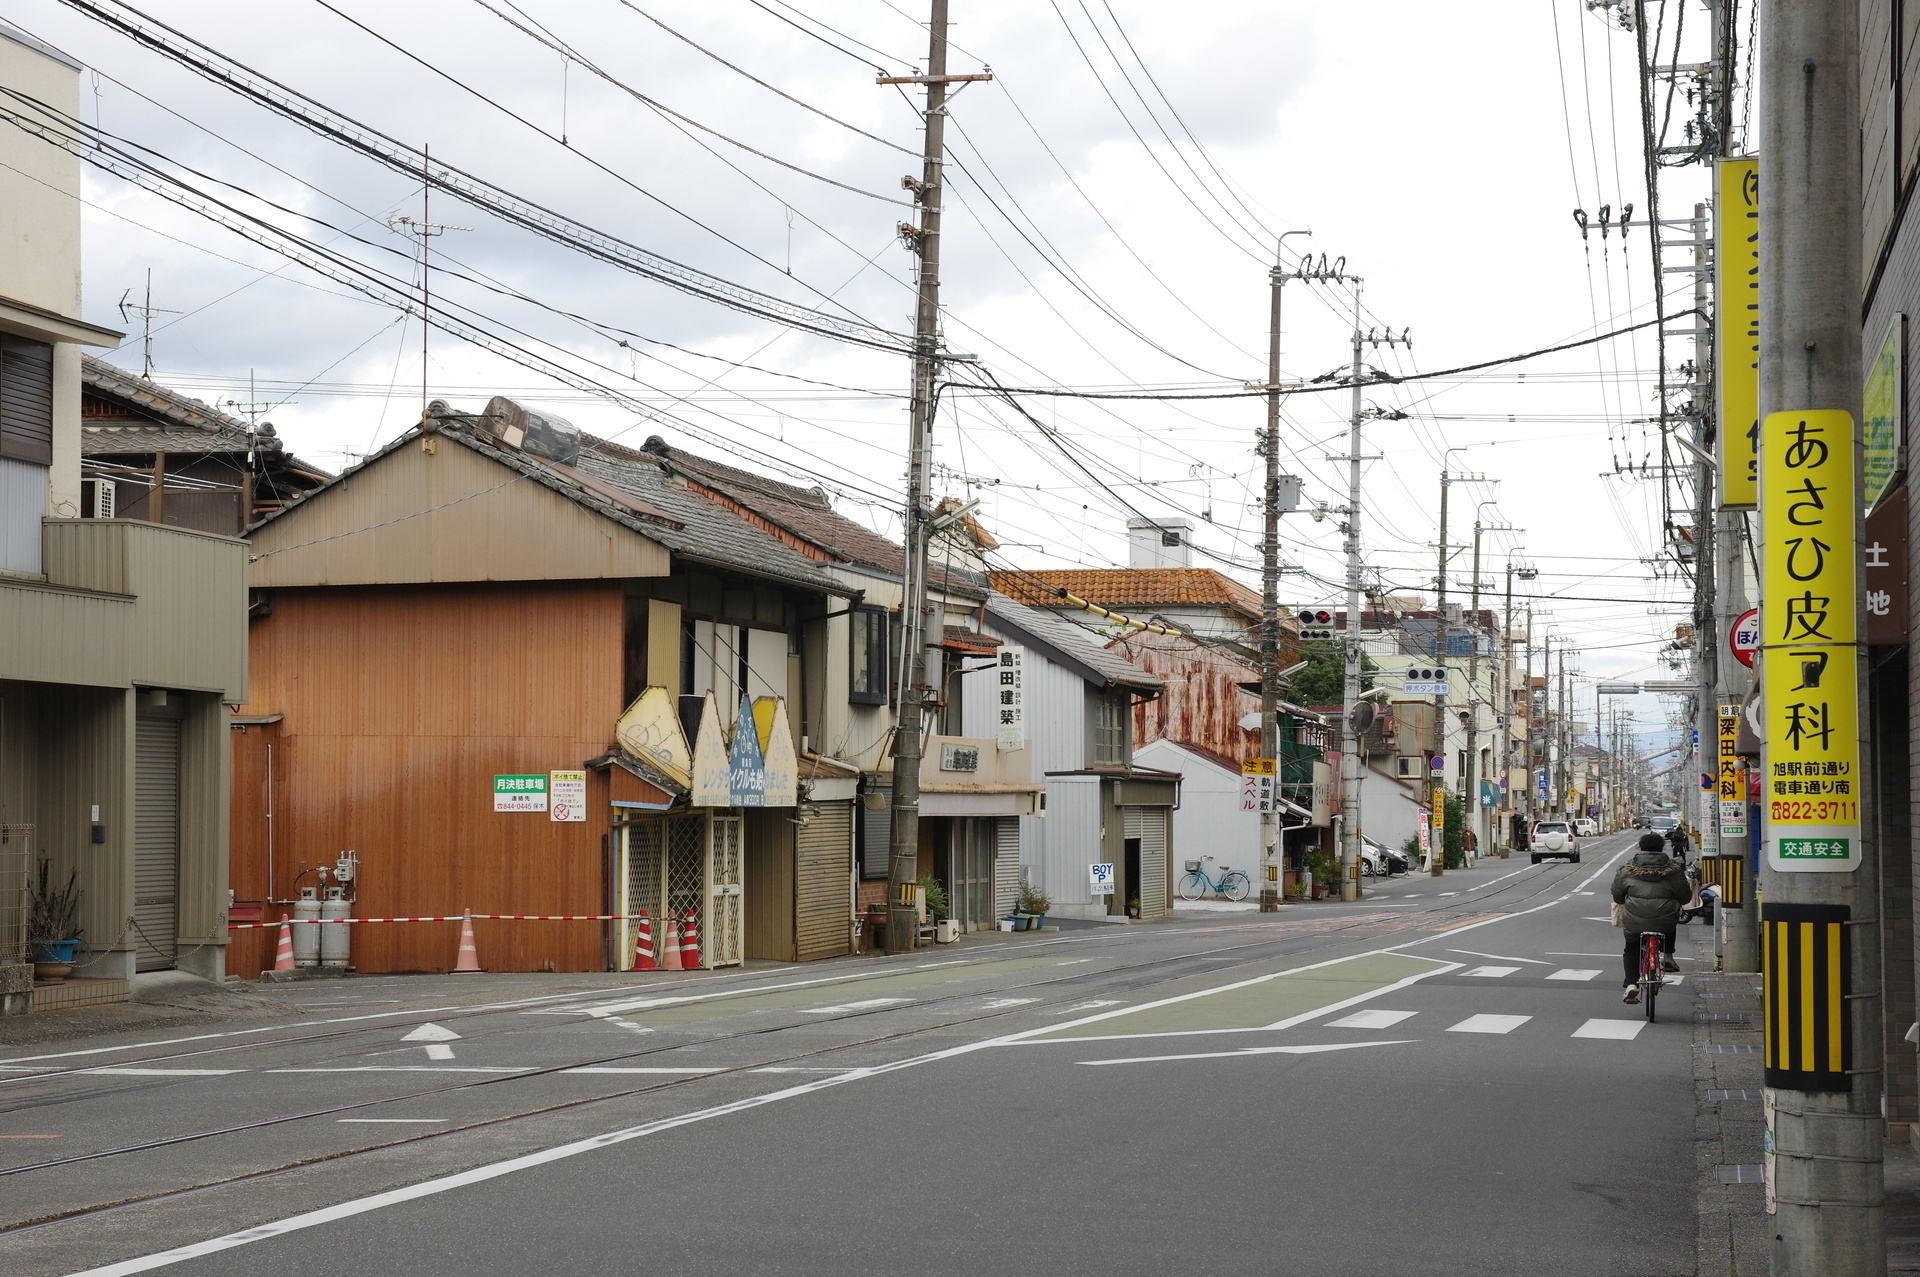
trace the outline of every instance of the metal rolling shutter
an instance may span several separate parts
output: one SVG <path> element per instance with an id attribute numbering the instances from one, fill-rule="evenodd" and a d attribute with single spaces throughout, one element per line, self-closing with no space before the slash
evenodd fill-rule
<path id="1" fill-rule="evenodd" d="M 845 955 L 850 947 L 849 879 L 852 869 L 853 802 L 831 801 L 819 803 L 820 813 L 797 830 L 796 915 L 796 958 L 802 961 Z"/>
<path id="2" fill-rule="evenodd" d="M 860 845 L 859 849 L 861 877 L 864 881 L 887 880 L 889 876 L 892 810 L 891 801 L 891 786 L 878 786 L 876 792 L 882 797 L 882 805 L 875 809 L 860 808 L 855 817 L 859 821 Z"/>
<path id="3" fill-rule="evenodd" d="M 999 918 L 1011 916 L 1015 910 L 1021 888 L 1020 818 L 1016 816 L 999 817 L 995 841 L 994 886 L 994 917 Z"/>
<path id="4" fill-rule="evenodd" d="M 180 725 L 175 719 L 141 718 L 136 720 L 135 867 L 134 938 L 136 945 L 136 971 L 170 969 L 176 956 L 179 861 Z"/>
<path id="5" fill-rule="evenodd" d="M 1168 914 L 1167 883 L 1167 831 L 1168 809 L 1160 807 L 1124 807 L 1123 812 L 1123 833 L 1126 838 L 1138 838 L 1140 846 L 1140 880 L 1133 888 L 1140 902 L 1142 920 L 1163 917 Z"/>

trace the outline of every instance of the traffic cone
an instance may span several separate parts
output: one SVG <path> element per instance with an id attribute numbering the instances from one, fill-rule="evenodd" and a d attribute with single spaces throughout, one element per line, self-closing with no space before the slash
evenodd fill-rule
<path id="1" fill-rule="evenodd" d="M 683 969 L 682 962 L 681 942 L 677 915 L 670 913 L 664 921 L 664 945 L 661 965 L 661 969 L 677 971 Z"/>
<path id="2" fill-rule="evenodd" d="M 656 969 L 653 947 L 651 924 L 647 911 L 642 910 L 637 921 L 635 948 L 631 970 L 640 971 Z"/>
<path id="3" fill-rule="evenodd" d="M 699 943 L 698 926 L 695 911 L 690 908 L 686 914 L 685 926 L 683 932 L 683 944 L 682 961 L 684 969 L 691 970 L 700 969 L 702 964 Z"/>
<path id="4" fill-rule="evenodd" d="M 279 926 L 278 945 L 273 967 L 273 971 L 291 971 L 295 969 L 290 923 L 283 919 Z"/>
<path id="5" fill-rule="evenodd" d="M 483 969 L 478 962 L 470 911 L 465 911 L 456 964 L 452 973 L 481 973 Z"/>

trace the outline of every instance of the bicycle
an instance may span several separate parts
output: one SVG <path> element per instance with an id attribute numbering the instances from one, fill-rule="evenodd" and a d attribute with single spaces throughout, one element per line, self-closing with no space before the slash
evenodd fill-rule
<path id="1" fill-rule="evenodd" d="M 1178 894 L 1184 900 L 1198 900 L 1211 892 L 1231 901 L 1242 901 L 1250 891 L 1250 881 L 1245 873 L 1220 865 L 1221 875 L 1217 883 L 1207 875 L 1200 860 L 1186 861 L 1187 872 L 1178 885 Z M 1202 860 L 1213 860 L 1211 856 Z"/>
<path id="2" fill-rule="evenodd" d="M 1662 934 L 1657 932 L 1642 932 L 1640 936 L 1641 951 L 1640 974 L 1637 984 L 1646 1019 L 1650 1023 L 1655 1022 L 1655 1003 L 1658 991 L 1665 984 L 1662 969 Z"/>

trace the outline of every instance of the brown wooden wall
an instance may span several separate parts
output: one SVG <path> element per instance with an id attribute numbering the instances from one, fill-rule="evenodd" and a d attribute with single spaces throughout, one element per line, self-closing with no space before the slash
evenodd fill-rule
<path id="1" fill-rule="evenodd" d="M 605 751 L 622 704 L 623 608 L 619 581 L 275 589 L 269 616 L 252 622 L 252 715 L 281 714 L 281 722 L 234 733 L 232 884 L 239 901 L 267 898 L 265 750 L 274 751 L 274 889 L 280 899 L 295 897 L 298 874 L 353 848 L 362 861 L 356 916 L 476 913 L 603 913 L 606 776 L 589 771 L 587 823 L 554 823 L 543 813 L 496 814 L 492 809 L 492 775 L 573 769 Z M 603 924 L 482 921 L 475 925 L 481 964 L 489 970 L 597 970 L 603 967 Z M 454 963 L 460 924 L 372 924 L 354 927 L 353 965 L 363 972 L 445 971 Z M 271 964 L 273 932 L 237 932 L 227 969 L 245 975 Z"/>

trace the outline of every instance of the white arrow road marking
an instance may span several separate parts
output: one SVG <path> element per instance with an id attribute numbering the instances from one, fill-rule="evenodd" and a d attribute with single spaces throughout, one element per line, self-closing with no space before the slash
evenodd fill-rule
<path id="1" fill-rule="evenodd" d="M 1486 958 L 1497 959 L 1504 962 L 1515 962 L 1539 965 L 1554 965 L 1543 961 L 1503 955 L 1458 949 L 1451 949 L 1447 951 Z"/>
<path id="2" fill-rule="evenodd" d="M 1581 1027 L 1572 1033 L 1571 1037 L 1621 1040 L 1633 1040 L 1648 1023 L 1643 1019 L 1610 1019 L 1596 1018 L 1587 1020 Z"/>
<path id="3" fill-rule="evenodd" d="M 990 1000 L 982 1004 L 984 1009 L 999 1009 L 1028 1004 L 1039 1000 L 1035 998 L 1000 998 Z"/>
<path id="4" fill-rule="evenodd" d="M 1117 1000 L 1092 1000 L 1064 1009 L 1064 1012 L 1069 1013 L 1077 1011 L 1090 1010 L 1122 1004 Z"/>
<path id="5" fill-rule="evenodd" d="M 1496 978 L 1514 974 L 1522 969 L 1514 966 L 1480 966 L 1457 973 L 1464 977 L 1477 977 Z"/>
<path id="6" fill-rule="evenodd" d="M 1573 981 L 1589 981 L 1601 975 L 1603 971 L 1596 969 L 1562 969 L 1551 973 L 1544 978 L 1550 980 Z"/>
<path id="7" fill-rule="evenodd" d="M 1512 1015 L 1478 1014 L 1449 1027 L 1448 1032 L 1496 1034 L 1506 1034 L 1530 1020 L 1532 1016 Z"/>
<path id="8" fill-rule="evenodd" d="M 402 1037 L 401 1041 L 438 1042 L 446 1042 L 460 1039 L 461 1035 L 440 1025 L 433 1023 L 425 1023 Z"/>
<path id="9" fill-rule="evenodd" d="M 1378 1009 L 1365 1009 L 1329 1022 L 1328 1027 L 1376 1029 L 1387 1028 L 1417 1014 L 1413 1012 Z"/>
<path id="10" fill-rule="evenodd" d="M 452 1048 L 442 1043 L 432 1043 L 423 1047 L 428 1059 L 433 1060 L 450 1060 L 455 1058 Z"/>
<path id="11" fill-rule="evenodd" d="M 1243 1057 L 1267 1054 L 1310 1054 L 1384 1045 L 1405 1044 L 1416 1040 L 1397 1040 L 1372 1042 L 1298 1045 L 1246 1048 L 1237 1051 L 1080 1061 L 1076 1063 L 1093 1066 L 1155 1062 Z"/>

